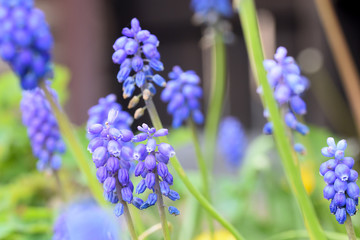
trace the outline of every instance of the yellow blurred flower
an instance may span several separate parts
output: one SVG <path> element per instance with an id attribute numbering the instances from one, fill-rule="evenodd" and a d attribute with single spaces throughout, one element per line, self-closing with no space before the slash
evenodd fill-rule
<path id="1" fill-rule="evenodd" d="M 214 240 L 236 240 L 234 236 L 226 230 L 222 229 L 215 232 L 214 236 Z M 196 240 L 211 240 L 211 237 L 209 232 L 206 232 L 199 235 L 194 239 Z"/>
<path id="2" fill-rule="evenodd" d="M 315 175 L 314 177 L 315 171 L 312 165 L 305 163 L 301 165 L 301 177 L 306 191 L 309 195 L 314 191 L 315 187 Z"/>

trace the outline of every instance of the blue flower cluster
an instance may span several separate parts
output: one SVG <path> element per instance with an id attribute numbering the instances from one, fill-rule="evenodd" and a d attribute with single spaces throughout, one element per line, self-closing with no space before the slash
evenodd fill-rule
<path id="1" fill-rule="evenodd" d="M 118 115 L 113 124 L 114 127 L 118 129 L 130 129 L 130 127 L 133 121 L 133 119 L 129 113 L 125 111 L 122 111 L 122 106 L 118 103 L 116 102 L 117 98 L 115 94 L 110 94 L 103 98 L 100 98 L 97 105 L 92 106 L 88 111 L 89 118 L 88 119 L 87 124 L 87 128 L 88 128 L 92 125 L 97 123 L 104 124 L 107 120 L 109 111 L 112 109 L 118 111 Z"/>
<path id="2" fill-rule="evenodd" d="M 210 14 L 215 14 L 220 15 L 224 17 L 230 17 L 233 13 L 232 5 L 230 0 L 192 0 L 191 3 L 191 7 L 195 13 L 196 13 L 202 16 L 206 16 Z"/>
<path id="3" fill-rule="evenodd" d="M 157 200 L 157 196 L 155 192 L 156 181 L 159 181 L 160 190 L 163 195 L 174 201 L 180 199 L 179 194 L 175 191 L 170 189 L 170 186 L 173 185 L 173 176 L 169 171 L 167 165 L 171 157 L 175 156 L 175 152 L 172 146 L 166 143 L 157 144 L 154 137 L 160 137 L 168 135 L 168 129 L 162 129 L 156 130 L 155 128 L 151 128 L 146 124 L 142 124 L 142 126 L 138 126 L 138 130 L 142 132 L 134 136 L 133 142 L 141 142 L 146 141 L 146 145 L 141 143 L 136 146 L 134 150 L 133 157 L 138 162 L 135 168 L 134 174 L 137 177 L 141 176 L 143 178 L 136 187 L 136 194 L 141 194 L 148 188 L 154 192 L 150 194 L 145 202 L 137 197 L 133 203 L 137 208 L 142 209 L 148 208 L 150 206 L 155 204 Z M 170 214 L 178 215 L 179 211 L 174 207 L 169 207 Z"/>
<path id="4" fill-rule="evenodd" d="M 120 130 L 113 125 L 117 120 L 119 112 L 115 109 L 111 109 L 108 114 L 108 118 L 106 124 L 99 123 L 93 124 L 88 128 L 88 132 L 90 140 L 88 147 L 88 149 L 92 154 L 92 159 L 97 169 L 96 175 L 99 181 L 103 184 L 104 194 L 107 200 L 112 203 L 117 204 L 115 208 L 115 214 L 119 217 L 123 211 L 123 205 L 119 200 L 118 195 L 121 196 L 123 201 L 131 203 L 133 196 L 134 187 L 129 177 L 129 170 L 130 170 L 133 151 L 132 144 L 128 144 L 132 139 L 133 135 L 132 131 L 125 129 Z M 116 182 L 120 184 L 117 186 Z"/>
<path id="5" fill-rule="evenodd" d="M 239 167 L 241 163 L 242 158 L 244 157 L 247 144 L 247 138 L 244 130 L 241 123 L 238 119 L 234 117 L 230 116 L 223 118 L 219 126 L 218 141 L 218 150 L 222 153 L 230 167 L 235 169 Z"/>
<path id="6" fill-rule="evenodd" d="M 53 231 L 53 235 L 52 240 L 71 240 L 90 239 L 113 240 L 119 239 L 120 234 L 118 224 L 115 218 L 111 216 L 103 209 L 93 203 L 89 202 L 80 202 L 72 205 L 65 210 L 62 214 L 58 216 L 54 225 Z"/>
<path id="7" fill-rule="evenodd" d="M 130 168 L 134 160 L 138 161 L 134 171 L 135 176 L 142 176 L 144 179 L 136 186 L 136 193 L 141 194 L 148 188 L 154 190 L 156 178 L 161 177 L 160 187 L 163 194 L 173 200 L 179 199 L 177 192 L 170 190 L 169 185 L 173 185 L 173 178 L 166 165 L 170 159 L 175 153 L 172 147 L 168 144 L 162 143 L 157 145 L 154 137 L 164 136 L 168 134 L 168 129 L 162 129 L 157 132 L 155 128 L 150 128 L 145 124 L 138 128 L 142 133 L 134 136 L 131 130 L 125 129 L 118 129 L 114 125 L 119 115 L 119 110 L 111 109 L 108 114 L 106 124 L 96 123 L 87 128 L 90 140 L 88 149 L 92 154 L 92 159 L 97 169 L 96 175 L 99 181 L 103 184 L 104 194 L 107 200 L 116 205 L 114 211 L 115 215 L 119 216 L 123 214 L 124 207 L 119 198 L 120 195 L 123 201 L 133 205 L 142 210 L 147 208 L 155 204 L 158 196 L 154 193 L 150 193 L 145 203 L 142 199 L 133 196 L 134 187 L 130 177 Z M 139 144 L 134 148 L 132 142 L 140 142 L 148 140 L 147 145 Z"/>
<path id="8" fill-rule="evenodd" d="M 153 70 L 158 71 L 163 71 L 164 67 L 162 62 L 160 60 L 160 55 L 157 49 L 159 42 L 156 36 L 152 34 L 147 30 L 142 30 L 138 19 L 134 18 L 131 21 L 131 28 L 124 28 L 122 31 L 123 36 L 116 40 L 113 46 L 115 52 L 112 57 L 114 63 L 120 64 L 120 69 L 117 76 L 118 81 L 123 84 L 123 98 L 132 97 L 136 86 L 142 90 L 144 99 L 148 98 L 156 93 L 156 90 L 154 84 L 164 87 L 166 84 L 165 79 L 158 74 L 153 75 Z"/>
<path id="9" fill-rule="evenodd" d="M 300 75 L 300 69 L 293 57 L 287 55 L 287 50 L 283 47 L 279 47 L 276 51 L 274 58 L 276 60 L 265 60 L 263 64 L 267 72 L 267 77 L 271 87 L 274 89 L 274 96 L 278 104 L 284 111 L 284 119 L 287 126 L 305 136 L 309 132 L 309 128 L 297 120 L 296 115 L 303 115 L 307 113 L 306 104 L 300 96 L 309 86 L 309 82 L 304 76 Z M 269 122 L 265 124 L 263 131 L 266 134 L 272 134 L 273 128 L 272 123 Z M 301 144 L 298 143 L 293 146 L 295 150 L 300 153 L 304 153 L 305 149 Z M 264 116 L 268 118 L 268 111 L 264 110 Z M 257 92 L 261 93 L 263 89 L 259 88 Z"/>
<path id="10" fill-rule="evenodd" d="M 14 71 L 20 78 L 22 88 L 26 90 L 37 88 L 40 80 L 50 77 L 52 75 L 51 58 L 50 51 L 53 45 L 53 39 L 43 13 L 41 10 L 34 8 L 32 0 L 0 0 L 0 54 L 3 60 L 9 63 Z"/>
<path id="11" fill-rule="evenodd" d="M 358 172 L 352 168 L 354 164 L 354 159 L 350 157 L 344 157 L 344 152 L 347 147 L 347 143 L 346 140 L 342 140 L 335 144 L 334 138 L 330 137 L 327 140 L 328 147 L 324 147 L 321 151 L 323 156 L 333 158 L 320 165 L 320 173 L 324 178 L 324 180 L 327 184 L 323 190 L 324 198 L 330 200 L 331 198 L 330 208 L 330 212 L 335 215 L 337 221 L 341 224 L 345 222 L 348 214 L 351 216 L 355 214 L 357 210 L 359 193 L 359 188 L 356 182 L 358 178 Z"/>
<path id="12" fill-rule="evenodd" d="M 202 87 L 198 86 L 200 82 L 200 78 L 196 74 L 194 71 L 188 71 L 184 72 L 179 66 L 174 66 L 172 72 L 169 73 L 170 80 L 167 84 L 165 89 L 161 92 L 161 100 L 165 102 L 169 102 L 167 109 L 169 114 L 173 115 L 173 119 L 172 126 L 176 128 L 180 127 L 184 121 L 190 117 L 198 124 L 202 124 L 204 120 L 204 117 L 200 109 L 201 109 L 200 99 L 203 95 Z"/>
<path id="13" fill-rule="evenodd" d="M 45 93 L 39 88 L 29 91 L 23 91 L 23 95 L 20 106 L 22 113 L 22 119 L 23 123 L 27 128 L 28 135 L 31 141 L 32 150 L 35 157 L 38 158 L 37 169 L 41 171 L 48 169 L 58 170 L 61 165 L 61 159 L 60 155 L 65 152 L 65 145 L 61 137 L 58 124 L 53 114 L 49 103 L 45 97 Z M 49 87 L 48 88 L 54 97 L 56 97 L 56 92 Z"/>

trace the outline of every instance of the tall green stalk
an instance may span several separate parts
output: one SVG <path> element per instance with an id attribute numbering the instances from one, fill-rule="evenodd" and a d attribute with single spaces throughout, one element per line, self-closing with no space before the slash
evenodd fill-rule
<path id="1" fill-rule="evenodd" d="M 233 234 L 236 239 L 245 239 L 237 230 L 234 226 L 221 216 L 205 197 L 194 187 L 190 180 L 187 176 L 179 161 L 176 156 L 175 156 L 170 159 L 171 164 L 184 184 L 190 192 L 198 201 L 204 209 L 226 229 Z M 163 128 L 162 123 L 160 119 L 154 104 L 151 98 L 145 101 L 153 126 L 157 129 Z M 164 137 L 159 137 L 162 142 L 169 143 L 168 139 L 165 135 Z"/>
<path id="2" fill-rule="evenodd" d="M 96 201 L 102 206 L 106 206 L 106 202 L 103 196 L 103 191 L 95 176 L 92 172 L 89 166 L 87 157 L 78 139 L 74 132 L 72 125 L 68 119 L 66 115 L 60 108 L 47 88 L 45 83 L 43 80 L 41 84 L 41 89 L 45 92 L 46 98 L 49 102 L 51 106 L 52 111 L 59 125 L 62 137 L 66 140 L 67 146 L 71 151 L 81 172 L 85 177 L 91 192 Z"/>
<path id="3" fill-rule="evenodd" d="M 210 97 L 208 104 L 206 120 L 205 127 L 205 142 L 206 156 L 209 172 L 212 172 L 214 162 L 216 145 L 217 133 L 219 123 L 222 113 L 226 83 L 226 59 L 225 48 L 222 34 L 215 30 L 214 29 L 215 34 L 214 38 L 214 42 L 212 48 L 212 77 Z"/>
<path id="4" fill-rule="evenodd" d="M 189 119 L 188 124 L 190 127 L 192 134 L 193 142 L 196 154 L 197 163 L 201 173 L 202 180 L 203 192 L 205 196 L 211 204 L 211 197 L 210 193 L 209 184 L 208 167 L 206 162 L 200 145 L 196 127 L 193 121 Z M 209 216 L 207 213 L 208 217 L 209 228 L 211 236 L 215 235 L 214 234 L 214 226 L 213 221 L 210 215 Z"/>
<path id="5" fill-rule="evenodd" d="M 168 223 L 166 216 L 163 199 L 162 194 L 160 188 L 159 181 L 159 177 L 157 171 L 155 173 L 155 192 L 157 196 L 157 202 L 158 210 L 162 227 L 163 237 L 164 235 L 164 240 L 169 240 L 171 239 L 169 230 Z"/>
<path id="6" fill-rule="evenodd" d="M 259 33 L 255 6 L 252 0 L 237 0 L 236 4 L 238 9 L 244 36 L 252 69 L 256 78 L 263 91 L 263 99 L 264 107 L 269 108 L 270 120 L 273 124 L 274 130 L 274 136 L 276 143 L 289 184 L 301 210 L 305 225 L 309 233 L 310 238 L 318 240 L 326 239 L 325 235 L 319 222 L 310 199 L 306 192 L 302 182 L 296 155 L 293 151 L 288 138 L 287 139 L 284 123 L 280 116 L 279 110 L 275 101 L 272 90 L 268 82 L 263 64 L 264 57 Z"/>
<path id="7" fill-rule="evenodd" d="M 345 226 L 349 240 L 356 240 L 356 236 L 352 222 L 351 217 L 351 216 L 347 214 L 347 218 L 344 225 L 345 225 Z"/>

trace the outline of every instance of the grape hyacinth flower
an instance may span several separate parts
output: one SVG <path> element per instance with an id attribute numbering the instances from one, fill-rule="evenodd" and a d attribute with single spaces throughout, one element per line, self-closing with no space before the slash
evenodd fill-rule
<path id="1" fill-rule="evenodd" d="M 118 224 L 115 218 L 110 215 L 100 207 L 90 202 L 84 202 L 74 204 L 66 209 L 61 215 L 59 215 L 55 222 L 53 230 L 53 235 L 52 240 L 74 240 L 89 239 L 114 240 L 118 239 L 120 234 Z"/>
<path id="2" fill-rule="evenodd" d="M 233 13 L 232 5 L 230 0 L 192 0 L 191 3 L 191 7 L 195 13 L 205 19 L 210 17 L 212 14 L 214 19 L 215 15 L 217 17 L 231 17 Z"/>
<path id="3" fill-rule="evenodd" d="M 117 98 L 115 94 L 110 94 L 103 98 L 100 98 L 97 105 L 92 106 L 88 111 L 89 119 L 88 117 L 87 125 L 87 129 L 94 124 L 98 123 L 101 124 L 105 124 L 107 120 L 109 111 L 112 109 L 118 111 L 118 115 L 114 123 L 113 122 L 113 127 L 119 129 L 130 129 L 130 127 L 133 121 L 133 119 L 129 113 L 125 111 L 122 111 L 122 106 L 118 103 L 116 102 Z"/>
<path id="4" fill-rule="evenodd" d="M 289 128 L 303 135 L 308 134 L 309 130 L 307 126 L 297 120 L 296 115 L 302 116 L 307 112 L 306 104 L 300 96 L 308 88 L 309 84 L 308 79 L 301 75 L 299 66 L 296 63 L 293 57 L 287 55 L 287 50 L 283 47 L 279 47 L 276 51 L 274 58 L 276 60 L 265 60 L 263 64 L 267 72 L 267 77 L 270 84 L 274 91 L 274 96 L 279 106 L 282 110 L 284 117 L 284 121 Z M 272 134 L 272 123 L 266 123 L 262 131 L 266 134 Z M 294 144 L 294 150 L 300 153 L 305 153 L 305 147 L 299 143 Z M 264 110 L 264 117 L 268 118 L 268 111 Z M 258 93 L 262 94 L 262 89 L 258 88 Z"/>
<path id="5" fill-rule="evenodd" d="M 53 40 L 48 25 L 45 20 L 45 16 L 41 10 L 34 8 L 34 4 L 32 0 L 20 0 L 14 1 L 4 0 L 0 0 L 0 54 L 2 59 L 7 62 L 18 76 L 21 82 L 21 86 L 24 90 L 28 90 L 36 88 L 41 80 L 52 76 L 51 49 L 53 45 Z"/>
<path id="6" fill-rule="evenodd" d="M 166 143 L 157 144 L 154 138 L 168 135 L 168 129 L 161 129 L 157 130 L 154 128 L 150 128 L 145 122 L 142 126 L 138 126 L 138 130 L 142 132 L 133 137 L 133 142 L 141 142 L 146 141 L 146 144 L 140 143 L 134 148 L 133 157 L 137 162 L 134 172 L 135 176 L 137 177 L 141 176 L 143 178 L 136 187 L 136 194 L 142 194 L 147 188 L 154 192 L 150 193 L 146 201 L 141 204 L 137 204 L 139 209 L 144 209 L 153 205 L 157 202 L 156 187 L 158 181 L 159 183 L 159 187 L 162 195 L 166 196 L 173 201 L 180 199 L 179 194 L 175 191 L 170 189 L 170 186 L 173 185 L 173 176 L 169 171 L 167 165 L 171 157 L 175 156 L 175 152 L 172 146 Z M 180 211 L 176 211 L 174 207 L 168 210 L 172 214 L 178 215 Z"/>
<path id="7" fill-rule="evenodd" d="M 324 180 L 327 184 L 323 190 L 324 198 L 330 200 L 331 200 L 330 207 L 330 212 L 335 215 L 337 221 L 342 224 L 347 220 L 347 214 L 351 216 L 355 215 L 357 211 L 356 206 L 358 206 L 359 188 L 356 182 L 358 178 L 358 174 L 356 170 L 352 169 L 354 164 L 354 159 L 350 157 L 345 157 L 344 152 L 347 147 L 347 143 L 346 140 L 340 140 L 336 145 L 334 138 L 330 137 L 327 140 L 328 147 L 324 147 L 321 151 L 323 156 L 333 158 L 320 165 L 320 173 L 324 178 Z"/>
<path id="8" fill-rule="evenodd" d="M 138 19 L 134 18 L 131 21 L 131 28 L 124 28 L 122 31 L 123 36 L 117 39 L 114 44 L 113 47 L 115 51 L 112 57 L 113 62 L 120 65 L 120 69 L 117 76 L 118 82 L 123 84 L 123 97 L 125 98 L 132 97 L 136 88 L 137 87 L 141 89 L 142 94 L 139 95 L 133 97 L 129 104 L 129 108 L 135 107 L 139 102 L 141 95 L 142 95 L 145 101 L 156 93 L 155 84 L 162 87 L 166 86 L 166 82 L 164 78 L 158 74 L 154 74 L 153 71 L 163 71 L 164 69 L 163 63 L 160 60 L 160 55 L 157 49 L 159 42 L 156 36 L 152 34 L 147 30 L 141 29 Z"/>
<path id="9" fill-rule="evenodd" d="M 199 86 L 200 80 L 197 74 L 193 71 L 184 71 L 178 66 L 174 66 L 172 72 L 169 73 L 170 81 L 168 81 L 167 85 L 161 94 L 161 100 L 168 103 L 167 110 L 169 114 L 173 115 L 172 127 L 176 128 L 180 127 L 182 123 L 191 117 L 194 122 L 198 124 L 202 124 L 204 120 L 204 117 L 201 111 L 201 107 L 200 98 L 202 98 L 203 92 L 202 88 Z"/>
<path id="10" fill-rule="evenodd" d="M 91 125 L 88 129 L 90 140 L 88 147 L 88 149 L 92 155 L 92 159 L 97 169 L 96 174 L 99 182 L 103 184 L 105 198 L 110 202 L 116 204 L 114 211 L 115 215 L 120 216 L 123 212 L 123 202 L 132 203 L 134 187 L 130 178 L 129 170 L 131 166 L 131 162 L 133 153 L 133 147 L 130 142 L 132 139 L 133 135 L 132 131 L 125 129 L 120 130 L 114 127 L 114 123 L 118 121 L 119 113 L 116 109 L 111 109 L 108 114 L 108 118 L 106 124 L 98 123 Z M 118 200 L 121 195 L 122 201 Z"/>
<path id="11" fill-rule="evenodd" d="M 23 123 L 27 128 L 28 135 L 30 139 L 33 153 L 36 158 L 38 158 L 37 169 L 41 171 L 48 169 L 57 170 L 61 167 L 61 156 L 59 156 L 65 152 L 65 145 L 61 137 L 58 124 L 51 110 L 50 104 L 45 97 L 45 94 L 43 90 L 39 88 L 35 88 L 34 90 L 28 91 L 23 91 L 23 96 L 20 105 L 22 113 L 22 119 Z M 48 86 L 46 86 L 55 99 L 57 93 Z"/>
<path id="12" fill-rule="evenodd" d="M 239 167 L 241 163 L 242 158 L 244 157 L 247 144 L 247 138 L 244 130 L 241 123 L 238 119 L 234 117 L 229 116 L 224 118 L 221 122 L 219 127 L 218 140 L 218 150 L 222 153 L 231 169 L 235 169 Z"/>

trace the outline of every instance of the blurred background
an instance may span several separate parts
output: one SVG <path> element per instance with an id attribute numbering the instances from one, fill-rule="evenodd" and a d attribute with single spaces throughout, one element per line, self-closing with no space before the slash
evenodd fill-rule
<path id="1" fill-rule="evenodd" d="M 210 76 L 204 73 L 210 62 L 205 59 L 209 54 L 207 47 L 201 47 L 200 41 L 202 34 L 202 26 L 195 26 L 191 21 L 193 13 L 190 7 L 190 1 L 142 0 L 125 1 L 111 0 L 104 1 L 94 0 L 61 1 L 49 0 L 36 0 L 37 6 L 44 10 L 56 42 L 54 52 L 55 61 L 69 68 L 71 73 L 70 90 L 70 99 L 66 105 L 66 109 L 74 123 L 81 124 L 87 120 L 87 109 L 96 103 L 98 99 L 112 92 L 117 94 L 119 100 L 123 101 L 121 95 L 121 86 L 116 80 L 118 65 L 113 64 L 111 59 L 113 42 L 121 35 L 122 28 L 129 25 L 131 18 L 138 17 L 144 29 L 148 29 L 160 39 L 159 51 L 165 66 L 164 77 L 174 65 L 180 65 L 184 70 L 193 69 L 202 77 L 205 90 Z M 308 104 L 307 122 L 328 127 L 340 135 L 355 136 L 355 130 L 340 80 L 313 1 L 309 0 L 279 0 L 273 1 L 256 0 L 259 16 L 267 58 L 271 58 L 277 46 L 286 46 L 290 56 L 294 56 L 302 69 L 302 73 L 311 80 L 311 88 L 306 93 L 305 99 Z M 230 19 L 235 36 L 234 41 L 227 45 L 227 56 L 229 85 L 227 92 L 227 101 L 225 113 L 237 116 L 248 129 L 261 128 L 265 120 L 262 116 L 262 108 L 251 82 L 246 51 L 238 17 L 235 15 Z M 360 38 L 360 16 L 356 10 L 356 0 L 332 1 L 336 10 L 356 64 L 359 66 L 360 56 L 359 42 Z M 161 116 L 165 121 L 165 125 L 169 125 L 171 120 L 161 102 L 155 100 L 159 107 Z M 2 62 L 0 69 L 4 70 L 5 66 Z"/>
<path id="2" fill-rule="evenodd" d="M 203 110 L 206 111 L 209 85 L 210 49 L 202 40 L 204 29 L 193 24 L 190 1 L 142 0 L 123 1 L 117 0 L 60 0 L 36 0 L 36 5 L 44 11 L 55 39 L 54 56 L 55 62 L 64 66 L 71 72 L 65 109 L 74 123 L 80 126 L 86 122 L 88 109 L 97 103 L 99 98 L 115 92 L 118 96 L 118 102 L 127 107 L 127 100 L 122 99 L 121 86 L 116 79 L 119 66 L 112 63 L 111 57 L 113 53 L 112 45 L 121 34 L 122 27 L 129 26 L 131 18 L 136 17 L 140 20 L 141 26 L 157 36 L 160 41 L 159 51 L 165 67 L 164 78 L 169 73 L 174 65 L 179 65 L 185 70 L 194 69 L 202 79 L 205 92 Z M 300 214 L 285 179 L 277 153 L 268 154 L 270 149 L 274 149 L 272 137 L 262 136 L 262 128 L 266 120 L 263 116 L 263 109 L 250 73 L 248 59 L 238 17 L 235 13 L 230 20 L 234 35 L 233 41 L 227 45 L 228 82 L 224 115 L 233 115 L 240 119 L 253 140 L 244 161 L 243 167 L 237 176 L 224 174 L 225 168 L 218 158 L 216 170 L 226 177 L 220 178 L 213 190 L 215 196 L 214 205 L 247 236 L 251 239 L 259 239 L 284 230 L 304 229 Z M 328 202 L 322 198 L 322 189 L 325 184 L 317 174 L 320 163 L 324 160 L 319 151 L 325 144 L 326 137 L 335 134 L 344 138 L 355 137 L 356 132 L 346 96 L 313 0 L 256 0 L 256 4 L 259 11 L 259 19 L 266 57 L 271 59 L 278 45 L 286 47 L 290 56 L 294 57 L 300 66 L 303 74 L 309 78 L 311 86 L 305 93 L 305 100 L 308 106 L 305 122 L 311 126 L 310 135 L 302 140 L 310 153 L 305 157 L 300 157 L 305 186 L 312 199 L 322 224 L 326 230 L 344 231 L 328 211 Z M 35 160 L 32 156 L 25 128 L 19 128 L 20 118 L 17 104 L 9 111 L 18 117 L 10 128 L 8 124 L 13 120 L 14 116 L 7 121 L 0 119 L 0 152 L 0 184 L 0 200 L 0 210 L 11 207 L 6 204 L 13 204 L 16 217 L 25 216 L 25 221 L 35 216 L 49 225 L 55 215 L 49 207 L 57 206 L 60 199 L 56 199 L 56 184 L 52 181 L 50 185 L 44 179 L 44 174 L 35 172 Z M 355 0 L 332 1 L 358 69 L 360 64 L 360 18 Z M 79 175 L 72 157 L 69 153 L 64 159 L 64 165 L 71 170 L 63 173 L 72 192 L 79 195 L 88 194 L 84 181 Z M 173 221 L 178 223 L 190 218 L 191 207 L 197 203 L 193 198 L 185 197 L 188 193 L 182 184 L 176 183 L 183 201 L 179 203 L 185 214 Z M 196 167 L 192 151 L 183 139 L 177 142 L 176 150 L 186 167 Z M 158 93 L 154 99 L 165 126 L 170 126 L 171 116 L 167 114 L 165 104 L 160 101 Z M 349 156 L 356 158 L 358 170 L 358 149 L 353 141 L 349 145 Z M 189 175 L 196 185 L 200 185 L 199 175 L 190 171 Z M 79 131 L 84 147 L 88 142 L 85 138 L 85 129 L 81 127 Z M 37 235 L 32 239 L 49 239 L 52 227 L 46 226 L 47 236 L 42 238 Z M 9 70 L 6 64 L 0 61 L 0 73 Z M 134 126 L 141 122 L 150 122 L 146 113 Z M 144 216 L 156 223 L 156 214 Z M 9 138 L 6 130 L 16 129 Z M 360 222 L 356 219 L 354 225 L 359 228 Z M 26 193 L 22 191 L 25 185 L 28 189 Z M 0 101 L 0 107 L 5 106 L 4 102 Z M 186 232 L 179 228 L 176 232 Z M 0 99 L 8 97 L 0 95 Z"/>

